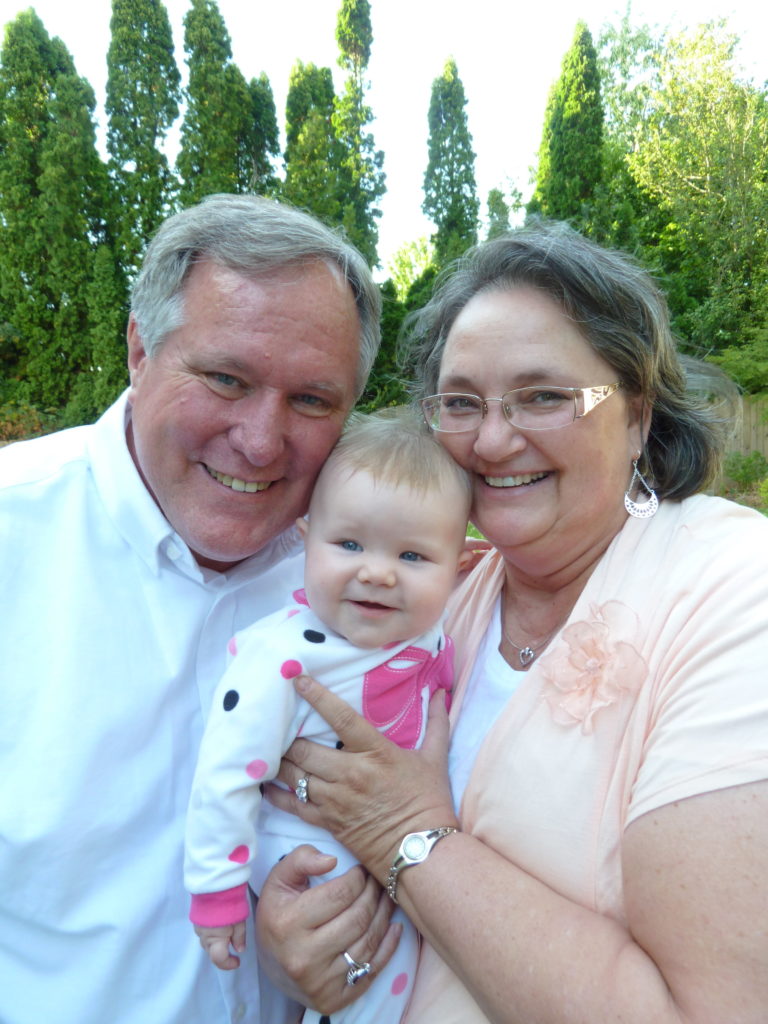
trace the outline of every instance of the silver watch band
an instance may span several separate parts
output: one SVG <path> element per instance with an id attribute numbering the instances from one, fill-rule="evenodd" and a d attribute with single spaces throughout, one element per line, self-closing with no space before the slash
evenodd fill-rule
<path id="1" fill-rule="evenodd" d="M 456 827 L 442 826 L 437 828 L 408 834 L 404 837 L 396 854 L 386 882 L 386 890 L 393 902 L 397 904 L 397 885 L 400 872 L 406 868 L 423 862 L 428 856 L 435 844 L 444 837 L 458 831 Z"/>

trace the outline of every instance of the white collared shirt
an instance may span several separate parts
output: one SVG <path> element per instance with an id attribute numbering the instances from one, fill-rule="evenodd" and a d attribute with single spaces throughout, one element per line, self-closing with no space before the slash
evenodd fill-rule
<path id="1" fill-rule="evenodd" d="M 238 629 L 281 606 L 301 582 L 302 560 L 298 536 L 291 531 L 225 575 L 201 568 L 145 490 L 125 444 L 125 394 L 96 424 L 9 446 L 0 452 L 0 974 L 0 1021 L 7 1024 L 222 1024 L 233 1021 L 272 1024 L 256 1003 L 254 935 L 238 971 L 223 973 L 210 966 L 189 923 L 182 868 L 184 820 L 198 746 L 213 690 L 225 666 L 227 641 Z"/>

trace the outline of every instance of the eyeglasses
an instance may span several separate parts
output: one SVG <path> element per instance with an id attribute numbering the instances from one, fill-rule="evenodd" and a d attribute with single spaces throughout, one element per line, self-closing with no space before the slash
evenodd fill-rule
<path id="1" fill-rule="evenodd" d="M 489 402 L 500 402 L 503 415 L 509 424 L 525 430 L 545 430 L 562 428 L 585 416 L 621 387 L 621 382 L 608 385 L 578 388 L 539 385 L 510 390 L 498 398 L 484 399 L 476 395 L 460 393 L 444 393 L 424 398 L 420 403 L 425 420 L 432 430 L 448 433 L 477 431 L 488 411 Z"/>

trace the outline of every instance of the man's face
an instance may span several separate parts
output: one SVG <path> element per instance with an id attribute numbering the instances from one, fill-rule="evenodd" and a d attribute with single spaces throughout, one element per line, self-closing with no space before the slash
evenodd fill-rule
<path id="1" fill-rule="evenodd" d="M 355 400 L 355 380 L 359 351 L 359 317 L 350 287 L 322 261 L 251 279 L 208 261 L 192 267 L 185 289 L 185 325 L 170 333 L 152 358 L 147 356 L 133 319 L 128 331 L 132 416 L 129 443 L 135 463 L 160 509 L 203 566 L 225 570 L 261 549 L 306 510 L 315 477 L 339 435 L 346 415 Z"/>

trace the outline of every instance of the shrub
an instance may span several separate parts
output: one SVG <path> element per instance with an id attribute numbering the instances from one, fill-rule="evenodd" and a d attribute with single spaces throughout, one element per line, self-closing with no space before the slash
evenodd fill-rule
<path id="1" fill-rule="evenodd" d="M 753 451 L 749 456 L 736 452 L 731 453 L 725 458 L 724 469 L 727 476 L 743 489 L 748 489 L 768 475 L 768 462 L 761 452 Z"/>

